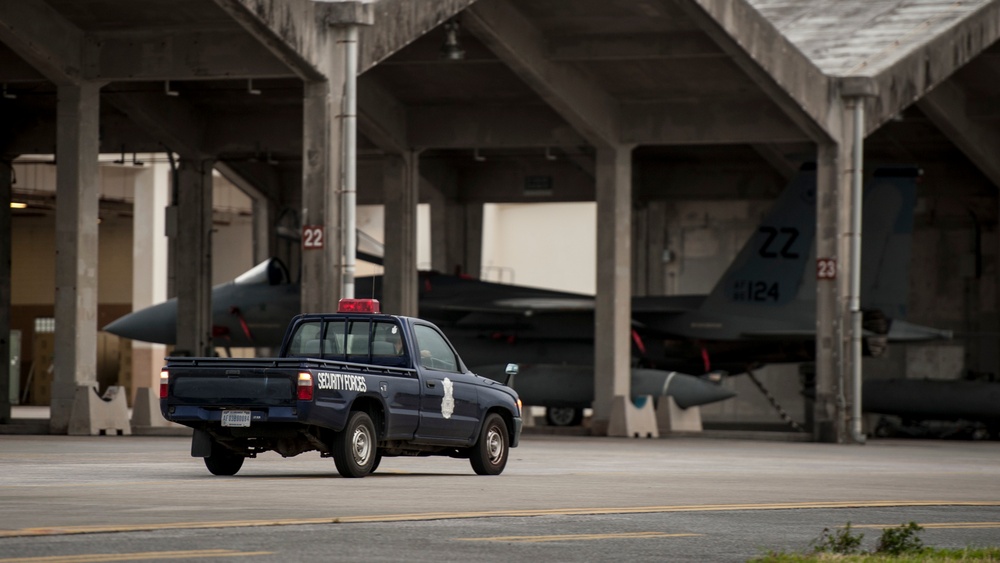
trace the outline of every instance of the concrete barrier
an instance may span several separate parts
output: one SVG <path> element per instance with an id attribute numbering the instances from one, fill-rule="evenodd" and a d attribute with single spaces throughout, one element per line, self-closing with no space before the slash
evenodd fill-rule
<path id="1" fill-rule="evenodd" d="M 700 407 L 696 406 L 685 409 L 678 407 L 672 396 L 660 397 L 659 405 L 656 411 L 656 421 L 659 432 L 664 434 L 674 432 L 702 432 L 703 428 L 700 411 Z"/>
<path id="2" fill-rule="evenodd" d="M 77 386 L 68 427 L 68 435 L 131 435 L 131 430 L 127 405 L 124 388 L 119 386 L 110 386 L 103 396 L 98 395 L 96 388 L 86 385 Z"/>
<path id="3" fill-rule="evenodd" d="M 630 398 L 620 395 L 616 395 L 613 400 L 611 414 L 608 425 L 607 436 L 646 438 L 658 438 L 659 434 L 652 397 L 646 396 L 640 402 L 643 406 L 637 408 Z"/>

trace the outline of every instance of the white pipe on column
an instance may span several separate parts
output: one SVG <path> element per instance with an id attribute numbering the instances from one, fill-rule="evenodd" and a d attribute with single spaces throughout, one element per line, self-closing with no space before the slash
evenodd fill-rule
<path id="1" fill-rule="evenodd" d="M 358 49 L 358 25 L 351 25 L 346 28 L 345 51 L 345 89 L 343 119 L 342 124 L 343 164 L 342 207 L 344 231 L 344 262 L 342 298 L 353 298 L 355 294 L 355 277 L 357 238 L 356 231 L 356 150 Z"/>
<path id="2" fill-rule="evenodd" d="M 864 98 L 855 98 L 853 117 L 854 125 L 854 141 L 852 155 L 853 164 L 852 168 L 850 266 L 851 273 L 848 296 L 852 327 L 850 352 L 851 356 L 852 406 L 851 417 L 851 437 L 857 443 L 862 444 L 866 442 L 862 427 L 862 314 L 860 306 L 862 231 L 862 191 L 864 124 Z"/>

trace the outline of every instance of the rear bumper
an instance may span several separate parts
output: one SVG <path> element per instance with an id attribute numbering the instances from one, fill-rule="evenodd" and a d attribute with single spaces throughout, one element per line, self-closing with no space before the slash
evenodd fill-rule
<path id="1" fill-rule="evenodd" d="M 206 424 L 221 424 L 223 410 L 249 410 L 251 414 L 251 428 L 256 424 L 272 422 L 300 422 L 299 408 L 282 406 L 260 407 L 249 407 L 245 408 L 233 407 L 229 409 L 211 408 L 196 406 L 177 405 L 169 408 L 161 414 L 169 421 L 190 426 L 202 426 Z"/>

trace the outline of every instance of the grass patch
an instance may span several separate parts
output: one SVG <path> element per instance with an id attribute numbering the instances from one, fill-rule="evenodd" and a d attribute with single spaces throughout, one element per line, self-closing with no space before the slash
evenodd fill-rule
<path id="1" fill-rule="evenodd" d="M 826 527 L 817 539 L 810 543 L 810 551 L 803 553 L 770 552 L 760 557 L 751 559 L 751 563 L 784 563 L 830 561 L 850 563 L 871 563 L 890 562 L 894 563 L 917 562 L 1000 562 L 1000 547 L 979 548 L 947 549 L 925 547 L 918 534 L 924 529 L 913 521 L 898 527 L 883 529 L 874 551 L 866 552 L 861 549 L 861 544 L 864 537 L 863 533 L 853 533 L 849 521 L 843 529 L 832 531 Z"/>

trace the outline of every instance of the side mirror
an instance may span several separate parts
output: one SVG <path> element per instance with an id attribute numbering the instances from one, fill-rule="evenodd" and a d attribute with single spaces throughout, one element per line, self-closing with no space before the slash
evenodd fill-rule
<path id="1" fill-rule="evenodd" d="M 519 370 L 518 364 L 514 363 L 508 363 L 505 370 L 507 377 L 504 384 L 510 386 L 512 382 L 514 377 L 518 374 Z"/>

